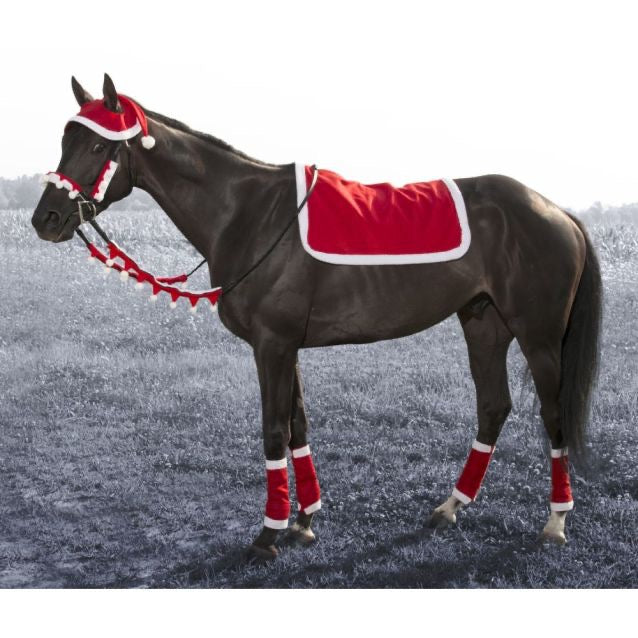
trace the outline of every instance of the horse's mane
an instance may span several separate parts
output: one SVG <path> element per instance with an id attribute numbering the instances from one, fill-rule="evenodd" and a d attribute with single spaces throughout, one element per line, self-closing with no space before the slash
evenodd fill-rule
<path id="1" fill-rule="evenodd" d="M 231 153 L 240 158 L 264 166 L 275 167 L 279 165 L 262 161 L 250 156 L 243 152 L 235 148 L 226 142 L 210 134 L 201 132 L 193 129 L 184 123 L 177 120 L 145 108 L 140 105 L 147 116 L 160 122 L 171 128 L 181 131 L 213 144 L 224 151 Z"/>

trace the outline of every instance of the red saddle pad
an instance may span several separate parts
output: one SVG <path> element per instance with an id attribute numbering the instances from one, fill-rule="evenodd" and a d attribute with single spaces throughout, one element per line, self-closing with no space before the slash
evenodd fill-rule
<path id="1" fill-rule="evenodd" d="M 458 259 L 467 252 L 471 239 L 463 196 L 454 181 L 447 179 L 409 184 L 398 188 L 386 183 L 368 185 L 346 180 L 334 172 L 320 168 L 316 185 L 298 218 L 302 243 L 307 252 L 319 260 L 331 263 L 369 265 L 431 263 Z M 298 204 L 302 202 L 312 181 L 312 167 L 296 164 L 296 175 Z"/>

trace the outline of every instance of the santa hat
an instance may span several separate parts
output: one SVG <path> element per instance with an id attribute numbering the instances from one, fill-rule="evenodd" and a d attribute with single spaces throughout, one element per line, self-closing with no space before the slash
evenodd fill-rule
<path id="1" fill-rule="evenodd" d="M 72 117 L 68 122 L 77 122 L 87 127 L 99 135 L 109 140 L 120 141 L 131 139 L 141 132 L 142 133 L 141 144 L 146 149 L 151 149 L 155 144 L 155 139 L 148 134 L 148 124 L 146 116 L 141 107 L 131 99 L 123 95 L 117 95 L 122 109 L 122 112 L 114 112 L 106 107 L 103 100 L 99 99 L 87 102 L 81 108 L 78 114 Z"/>

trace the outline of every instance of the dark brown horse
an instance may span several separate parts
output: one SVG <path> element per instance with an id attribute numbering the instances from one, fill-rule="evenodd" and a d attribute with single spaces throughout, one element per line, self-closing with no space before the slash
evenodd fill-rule
<path id="1" fill-rule="evenodd" d="M 455 523 L 457 509 L 473 499 L 511 405 L 505 360 L 510 343 L 516 338 L 528 363 L 540 399 L 541 413 L 553 452 L 554 505 L 543 535 L 563 543 L 566 511 L 571 508 L 566 461 L 566 445 L 576 454 L 582 450 L 589 402 L 597 364 L 601 301 L 601 281 L 596 255 L 581 224 L 550 201 L 511 178 L 495 175 L 455 180 L 465 201 L 473 242 L 463 258 L 443 263 L 369 266 L 334 265 L 318 261 L 303 250 L 296 221 L 281 235 L 298 208 L 294 165 L 272 165 L 252 159 L 219 140 L 159 114 L 145 110 L 155 147 L 143 149 L 139 135 L 120 148 L 118 169 L 98 213 L 129 194 L 134 185 L 150 193 L 184 235 L 207 260 L 216 285 L 225 286 L 243 276 L 259 256 L 267 256 L 218 304 L 221 321 L 231 332 L 252 345 L 261 389 L 264 449 L 268 470 L 285 468 L 287 447 L 294 451 L 293 462 L 305 457 L 309 464 L 296 464 L 298 492 L 318 490 L 308 449 L 308 433 L 297 354 L 299 349 L 349 343 L 366 343 L 405 336 L 424 330 L 457 312 L 464 332 L 477 395 L 478 433 L 469 461 L 451 497 L 433 512 L 432 524 Z M 80 123 L 71 123 L 64 132 L 59 170 L 87 188 L 96 181 L 99 171 L 116 145 Z M 80 223 L 76 203 L 49 183 L 31 219 L 41 239 L 57 242 L 69 240 Z M 275 541 L 281 525 L 272 523 L 272 514 L 250 548 L 259 556 L 276 556 Z M 312 541 L 311 520 L 321 501 L 304 504 L 290 533 L 300 542 Z M 287 474 L 272 480 L 268 471 L 269 501 L 275 498 L 274 509 L 287 520 Z M 103 104 L 113 112 L 122 109 L 112 81 L 105 75 Z M 94 99 L 73 79 L 74 94 L 81 106 Z"/>

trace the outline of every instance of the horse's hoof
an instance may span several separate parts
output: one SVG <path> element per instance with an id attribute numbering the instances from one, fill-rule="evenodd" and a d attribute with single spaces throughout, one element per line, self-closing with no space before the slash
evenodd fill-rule
<path id="1" fill-rule="evenodd" d="M 562 546 L 566 544 L 566 537 L 563 531 L 554 532 L 544 531 L 540 534 L 539 541 L 543 544 L 551 544 L 555 545 Z"/>
<path id="2" fill-rule="evenodd" d="M 427 524 L 430 529 L 439 530 L 444 529 L 450 526 L 454 526 L 456 523 L 456 515 L 454 514 L 450 515 L 446 513 L 439 511 L 435 510 L 430 517 Z"/>
<path id="3" fill-rule="evenodd" d="M 302 546 L 308 546 L 312 544 L 316 541 L 316 537 L 312 530 L 309 528 L 304 527 L 295 522 L 290 528 L 287 535 L 290 540 Z"/>
<path id="4" fill-rule="evenodd" d="M 273 544 L 266 547 L 263 547 L 253 544 L 248 549 L 248 559 L 252 562 L 265 562 L 273 560 L 278 556 L 279 552 Z"/>

